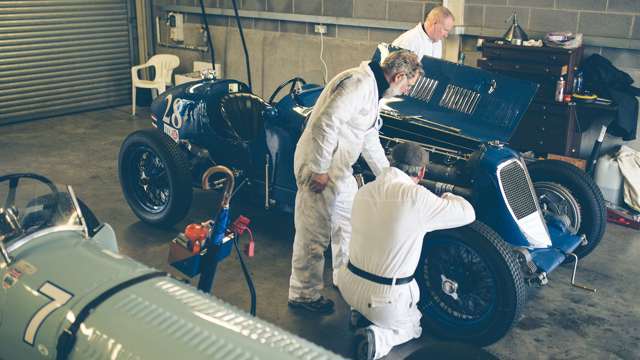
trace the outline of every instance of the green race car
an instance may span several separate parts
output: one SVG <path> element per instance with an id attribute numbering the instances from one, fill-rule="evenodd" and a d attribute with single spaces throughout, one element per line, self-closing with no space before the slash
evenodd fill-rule
<path id="1" fill-rule="evenodd" d="M 339 359 L 339 356 L 229 305 L 163 273 L 119 254 L 114 230 L 107 224 L 101 224 L 86 205 L 76 197 L 71 187 L 57 185 L 45 177 L 34 174 L 13 174 L 0 177 L 0 282 L 0 359 L 274 359 Z"/>

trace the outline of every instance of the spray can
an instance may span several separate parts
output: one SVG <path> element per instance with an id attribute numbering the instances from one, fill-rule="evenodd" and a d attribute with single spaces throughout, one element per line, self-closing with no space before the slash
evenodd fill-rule
<path id="1" fill-rule="evenodd" d="M 582 93 L 583 89 L 583 72 L 581 71 L 579 71 L 576 76 L 576 85 L 574 91 L 575 93 L 580 94 Z"/>
<path id="2" fill-rule="evenodd" d="M 556 82 L 555 101 L 558 102 L 563 102 L 564 100 L 564 93 L 565 81 L 561 76 L 557 83 Z"/>
<path id="3" fill-rule="evenodd" d="M 461 51 L 460 52 L 458 58 L 458 64 L 464 64 L 465 57 L 465 53 Z"/>

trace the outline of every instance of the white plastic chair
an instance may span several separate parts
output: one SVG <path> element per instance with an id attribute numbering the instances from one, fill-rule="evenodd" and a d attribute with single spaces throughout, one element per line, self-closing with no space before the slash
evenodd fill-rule
<path id="1" fill-rule="evenodd" d="M 172 84 L 172 71 L 180 65 L 180 61 L 177 56 L 169 54 L 158 54 L 150 58 L 145 64 L 134 66 L 131 68 L 132 84 L 132 114 L 135 115 L 136 111 L 136 88 L 143 88 L 156 89 L 159 94 L 166 90 L 166 86 Z M 155 78 L 152 80 L 143 80 L 138 77 L 138 71 L 145 68 L 155 66 Z"/>

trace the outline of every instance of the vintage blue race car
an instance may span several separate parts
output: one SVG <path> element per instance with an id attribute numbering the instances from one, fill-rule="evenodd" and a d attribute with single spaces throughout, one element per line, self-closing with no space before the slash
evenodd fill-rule
<path id="1" fill-rule="evenodd" d="M 448 191 L 463 195 L 475 206 L 477 221 L 466 227 L 427 234 L 422 260 L 416 274 L 421 286 L 421 306 L 429 332 L 445 338 L 487 345 L 501 339 L 518 318 L 525 302 L 525 284 L 547 284 L 547 275 L 561 264 L 585 256 L 595 249 L 603 236 L 606 223 L 603 197 L 595 183 L 578 168 L 560 161 L 527 159 L 506 145 L 538 89 L 536 84 L 445 61 L 424 57 L 422 61 L 425 73 L 408 95 L 384 101 L 381 114 L 384 124 L 380 131 L 381 140 L 387 149 L 400 142 L 411 141 L 419 144 L 430 152 L 432 161 L 422 184 L 437 193 Z M 190 206 L 193 186 L 198 188 L 203 171 L 213 164 L 221 164 L 234 169 L 239 182 L 249 183 L 267 208 L 290 210 L 293 206 L 296 188 L 292 169 L 295 146 L 322 88 L 297 77 L 281 84 L 267 102 L 252 94 L 246 84 L 235 80 L 206 79 L 177 86 L 162 94 L 151 104 L 153 129 L 137 131 L 128 136 L 122 145 L 119 157 L 119 177 L 125 197 L 133 211 L 140 219 L 150 224 L 170 226 L 184 218 Z M 372 61 L 379 61 L 392 49 L 384 44 L 378 47 Z M 355 169 L 366 179 L 369 175 L 365 165 Z M 289 88 L 289 93 L 275 101 L 280 91 Z"/>
<path id="2" fill-rule="evenodd" d="M 114 231 L 109 225 L 100 223 L 87 206 L 77 199 L 71 187 L 58 185 L 38 174 L 12 174 L 0 176 L 0 300 L 0 359 L 114 359 L 312 359 L 342 359 L 339 356 L 229 305 L 159 271 L 141 264 L 119 253 Z"/>

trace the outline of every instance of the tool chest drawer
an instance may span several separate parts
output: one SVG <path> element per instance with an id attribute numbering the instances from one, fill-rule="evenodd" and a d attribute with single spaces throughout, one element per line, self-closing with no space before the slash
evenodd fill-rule
<path id="1" fill-rule="evenodd" d="M 535 82 L 542 85 L 535 101 L 542 100 L 553 101 L 555 93 L 555 84 L 561 76 L 565 79 L 564 93 L 569 93 L 573 85 L 575 70 L 579 65 L 582 58 L 583 48 L 570 49 L 554 48 L 545 46 L 541 47 L 529 47 L 506 44 L 498 44 L 490 42 L 485 42 L 482 47 L 482 58 L 478 59 L 477 66 L 484 69 Z"/>
<path id="2" fill-rule="evenodd" d="M 568 65 L 555 64 L 529 63 L 522 63 L 505 60 L 485 59 L 478 59 L 478 66 L 483 69 L 493 71 L 512 73 L 532 74 L 538 76 L 548 76 L 556 80 L 561 76 L 568 74 Z"/>
<path id="3" fill-rule="evenodd" d="M 522 151 L 533 151 L 539 154 L 551 153 L 569 156 L 576 156 L 579 150 L 580 140 L 580 134 L 577 130 L 577 120 L 574 112 L 568 104 L 555 102 L 556 84 L 562 75 L 565 80 L 564 93 L 570 93 L 573 85 L 574 74 L 582 58 L 583 48 L 567 49 L 548 47 L 529 47 L 489 42 L 485 41 L 482 48 L 483 58 L 479 59 L 477 64 L 480 68 L 512 77 L 530 81 L 539 84 L 538 92 L 513 135 L 510 141 L 511 146 Z"/>
<path id="4" fill-rule="evenodd" d="M 556 65 L 559 64 L 575 65 L 579 63 L 582 57 L 583 49 L 582 47 L 575 49 L 566 49 L 546 47 L 529 47 L 506 44 L 499 44 L 484 42 L 482 49 L 482 57 L 487 59 L 500 60 L 506 60 L 521 63 L 532 63 Z"/>
<path id="5" fill-rule="evenodd" d="M 526 151 L 530 150 L 540 154 L 551 153 L 570 156 L 576 156 L 580 146 L 580 134 L 576 126 L 576 118 L 571 112 L 569 106 L 564 104 L 556 105 L 534 104 L 530 108 L 521 121 L 510 141 L 510 145 L 519 150 Z"/>

